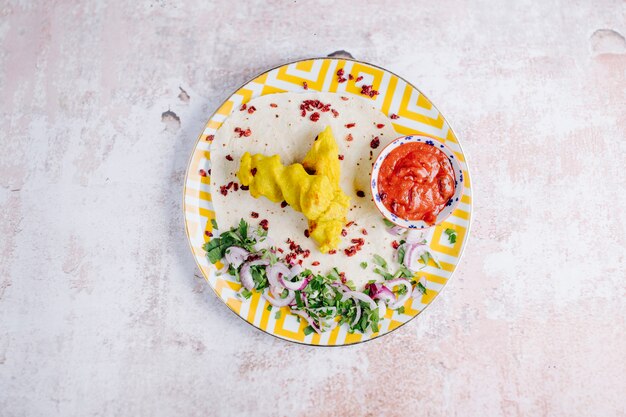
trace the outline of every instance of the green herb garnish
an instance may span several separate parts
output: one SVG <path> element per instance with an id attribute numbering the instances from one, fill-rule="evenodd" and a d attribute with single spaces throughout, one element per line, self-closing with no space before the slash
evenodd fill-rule
<path id="1" fill-rule="evenodd" d="M 368 263 L 366 262 L 361 262 L 360 265 L 362 269 L 366 269 L 368 265 Z"/>
<path id="2" fill-rule="evenodd" d="M 281 315 L 281 311 L 280 310 L 275 313 L 275 318 L 276 320 L 280 319 Z"/>
<path id="3" fill-rule="evenodd" d="M 403 314 L 405 312 L 405 308 L 406 307 L 402 306 L 397 309 L 395 310 L 399 313 L 397 314 Z"/>
<path id="4" fill-rule="evenodd" d="M 457 237 L 457 233 L 454 229 L 446 228 L 445 230 L 445 234 L 446 234 L 450 243 L 453 244 L 456 242 Z"/>
<path id="5" fill-rule="evenodd" d="M 387 269 L 387 262 L 380 256 L 376 254 L 373 255 L 374 260 L 374 264 L 375 263 L 380 266 L 384 269 Z"/>
<path id="6" fill-rule="evenodd" d="M 242 297 L 246 298 L 244 299 L 249 299 L 251 296 L 252 294 L 253 293 L 245 288 L 243 288 L 240 293 Z"/>
<path id="7" fill-rule="evenodd" d="M 417 282 L 416 286 L 418 289 L 422 294 L 426 294 L 427 293 L 427 289 L 426 288 L 421 282 Z"/>
<path id="8" fill-rule="evenodd" d="M 306 327 L 305 326 L 304 333 L 306 335 L 308 335 L 315 332 L 315 330 L 310 325 Z"/>

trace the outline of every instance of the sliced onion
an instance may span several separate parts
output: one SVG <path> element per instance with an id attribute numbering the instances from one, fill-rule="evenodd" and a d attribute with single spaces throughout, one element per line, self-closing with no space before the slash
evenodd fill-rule
<path id="1" fill-rule="evenodd" d="M 262 294 L 265 299 L 272 305 L 276 307 L 283 307 L 288 305 L 294 300 L 295 296 L 295 291 L 289 290 L 288 296 L 284 298 L 280 298 L 280 296 L 276 298 L 271 292 L 266 289 Z"/>
<path id="2" fill-rule="evenodd" d="M 381 319 L 385 316 L 387 308 L 387 307 L 384 301 L 383 300 L 379 300 L 377 304 L 378 305 L 379 319 Z"/>
<path id="3" fill-rule="evenodd" d="M 295 264 L 295 265 L 291 267 L 291 277 L 299 275 L 304 270 L 302 266 L 299 264 Z"/>
<path id="4" fill-rule="evenodd" d="M 254 288 L 254 282 L 252 277 L 250 267 L 257 265 L 269 265 L 269 260 L 260 259 L 255 261 L 245 262 L 242 266 L 239 273 L 240 277 L 240 280 L 242 284 L 246 289 L 251 290 Z"/>
<path id="5" fill-rule="evenodd" d="M 289 279 L 284 279 L 284 276 L 280 278 L 279 279 L 283 286 L 289 289 L 294 290 L 303 290 L 308 284 L 311 278 L 310 274 L 309 276 L 305 277 L 301 277 L 301 279 L 293 282 L 288 280 Z"/>
<path id="6" fill-rule="evenodd" d="M 389 308 L 396 309 L 402 306 L 408 300 L 411 295 L 412 291 L 412 287 L 410 282 L 406 279 L 402 278 L 391 280 L 386 282 L 389 286 L 403 285 L 406 289 L 405 293 L 401 295 L 393 302 L 389 304 Z"/>
<path id="7" fill-rule="evenodd" d="M 394 293 L 390 289 L 384 285 L 380 284 L 373 284 L 376 285 L 376 294 L 372 295 L 372 299 L 377 300 L 375 299 L 381 300 L 388 304 L 392 303 L 396 301 L 396 297 Z"/>
<path id="8" fill-rule="evenodd" d="M 230 246 L 232 247 L 227 248 L 225 254 L 225 259 L 228 265 L 232 265 L 236 270 L 241 265 L 250 254 L 248 251 L 240 247 L 234 246 Z"/>
<path id="9" fill-rule="evenodd" d="M 342 283 L 334 281 L 335 282 L 331 282 L 331 286 L 335 287 L 345 293 L 353 291 L 348 287 L 348 286 Z"/>
<path id="10" fill-rule="evenodd" d="M 291 312 L 299 316 L 303 317 L 314 330 L 315 332 L 319 334 L 321 332 L 320 331 L 319 327 L 311 317 L 305 312 L 301 310 L 291 310 Z"/>
<path id="11" fill-rule="evenodd" d="M 326 331 L 330 331 L 334 329 L 338 324 L 338 323 L 335 319 L 335 317 L 328 319 L 322 319 L 322 323 L 324 324 L 326 328 L 324 330 Z"/>
<path id="12" fill-rule="evenodd" d="M 427 249 L 426 244 L 416 243 L 407 243 L 404 245 L 405 249 L 405 253 L 403 262 L 406 267 L 413 272 L 417 272 L 420 268 L 420 263 L 419 265 L 418 259 Z"/>
<path id="13" fill-rule="evenodd" d="M 374 300 L 367 295 L 363 293 L 355 291 L 346 291 L 346 295 L 360 301 L 367 303 L 372 310 L 376 308 L 377 308 L 377 306 Z"/>
<path id="14" fill-rule="evenodd" d="M 280 262 L 278 262 L 273 265 L 269 266 L 266 270 L 268 280 L 271 287 L 280 288 L 284 287 L 281 277 L 285 277 L 289 278 L 291 273 L 290 269 L 284 264 Z M 271 291 L 275 294 L 277 292 Z M 281 290 L 278 292 L 282 292 L 282 288 Z"/>
<path id="15" fill-rule="evenodd" d="M 411 297 L 415 299 L 424 295 L 419 289 L 418 285 L 416 283 L 416 285 L 412 292 Z M 422 276 L 419 281 L 420 285 L 421 283 L 423 287 L 426 288 L 426 281 L 425 277 Z"/>

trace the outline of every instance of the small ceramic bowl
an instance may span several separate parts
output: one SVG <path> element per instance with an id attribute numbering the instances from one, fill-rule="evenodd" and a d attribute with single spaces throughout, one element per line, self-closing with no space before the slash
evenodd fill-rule
<path id="1" fill-rule="evenodd" d="M 370 188 L 375 203 L 378 209 L 384 217 L 400 227 L 416 229 L 424 229 L 440 223 L 450 216 L 458 204 L 463 192 L 463 172 L 459 162 L 450 148 L 437 138 L 423 135 L 412 135 L 398 138 L 393 141 L 383 148 L 374 163 L 370 178 Z M 436 147 L 447 156 L 452 166 L 455 177 L 455 190 L 454 194 L 443 209 L 438 215 L 434 224 L 429 224 L 421 220 L 413 220 L 403 219 L 397 216 L 387 209 L 381 200 L 378 188 L 378 179 L 379 173 L 383 160 L 395 149 L 404 144 L 412 142 L 421 142 Z"/>

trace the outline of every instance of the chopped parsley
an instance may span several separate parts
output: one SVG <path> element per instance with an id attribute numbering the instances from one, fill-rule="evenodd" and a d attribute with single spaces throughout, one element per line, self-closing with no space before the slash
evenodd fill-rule
<path id="1" fill-rule="evenodd" d="M 406 307 L 402 306 L 397 309 L 395 310 L 399 313 L 397 314 L 404 314 L 405 310 L 405 308 Z"/>
<path id="2" fill-rule="evenodd" d="M 384 223 L 387 227 L 391 227 L 395 226 L 395 224 L 387 219 L 385 218 L 382 219 Z"/>
<path id="3" fill-rule="evenodd" d="M 240 292 L 241 296 L 246 299 L 249 299 L 251 296 L 252 294 L 253 293 L 245 288 L 241 288 L 243 289 Z"/>
<path id="4" fill-rule="evenodd" d="M 446 228 L 445 230 L 445 234 L 446 234 L 450 243 L 453 244 L 456 242 L 457 237 L 457 233 L 454 229 Z"/>
<path id="5" fill-rule="evenodd" d="M 368 265 L 368 263 L 366 262 L 362 262 L 361 261 L 360 266 L 362 269 L 366 269 Z"/>
<path id="6" fill-rule="evenodd" d="M 280 319 L 281 315 L 281 311 L 280 310 L 275 313 L 275 318 L 276 320 Z"/>

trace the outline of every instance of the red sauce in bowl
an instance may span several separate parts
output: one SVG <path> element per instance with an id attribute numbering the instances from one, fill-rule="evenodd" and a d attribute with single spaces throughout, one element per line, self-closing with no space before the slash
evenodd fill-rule
<path id="1" fill-rule="evenodd" d="M 455 192 L 455 179 L 452 166 L 446 155 L 434 146 L 419 142 L 412 142 L 401 145 L 389 153 L 382 162 L 378 177 L 378 190 L 385 207 L 400 218 L 408 220 L 422 220 L 429 224 L 434 224 L 438 213 L 441 212 Z"/>

